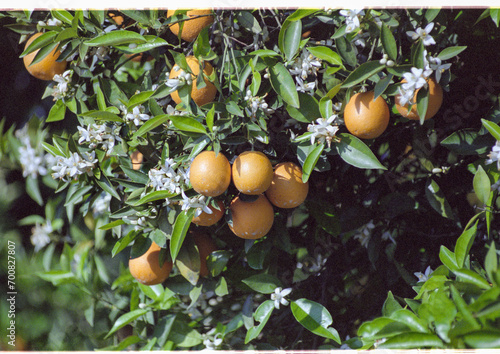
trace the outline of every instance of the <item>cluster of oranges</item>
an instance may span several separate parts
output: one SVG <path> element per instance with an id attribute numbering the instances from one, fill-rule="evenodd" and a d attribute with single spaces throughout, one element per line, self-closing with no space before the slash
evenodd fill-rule
<path id="1" fill-rule="evenodd" d="M 258 151 L 247 151 L 238 155 L 231 166 L 227 158 L 220 152 L 216 155 L 214 151 L 205 151 L 196 156 L 190 167 L 190 183 L 195 191 L 205 196 L 216 197 L 224 193 L 232 182 L 240 194 L 231 200 L 228 208 L 230 217 L 228 224 L 231 230 L 235 235 L 245 239 L 258 239 L 266 235 L 272 227 L 274 219 L 274 210 L 273 205 L 280 208 L 293 208 L 298 206 L 307 198 L 309 185 L 302 181 L 302 171 L 300 167 L 290 162 L 279 163 L 274 168 L 266 155 Z M 204 213 L 193 219 L 193 223 L 205 226 L 213 225 L 219 221 L 225 213 L 224 205 L 221 201 L 217 201 L 218 209 L 211 206 L 212 214 Z"/>
<path id="2" fill-rule="evenodd" d="M 227 225 L 235 235 L 245 239 L 257 239 L 266 235 L 271 229 L 274 219 L 274 210 L 273 205 L 280 208 L 293 208 L 303 203 L 307 196 L 309 187 L 307 182 L 302 182 L 302 171 L 300 167 L 291 162 L 280 163 L 273 167 L 269 159 L 262 152 L 254 151 L 246 151 L 237 156 L 232 165 L 222 152 L 217 154 L 213 151 L 204 151 L 196 156 L 190 167 L 190 181 L 194 190 L 203 195 L 216 198 L 226 192 L 232 181 L 239 193 L 230 203 L 229 208 L 230 220 Z M 165 261 L 161 264 L 160 258 L 161 248 L 153 242 L 147 252 L 140 256 L 129 260 L 129 268 L 132 275 L 139 282 L 146 285 L 152 285 L 161 283 L 167 279 L 173 267 L 173 262 Z M 190 230 L 189 234 L 198 249 L 200 260 L 199 276 L 206 277 L 209 273 L 207 263 L 207 257 L 217 249 L 213 239 L 209 236 L 196 230 Z M 226 208 L 222 200 L 214 200 L 217 206 L 209 205 L 212 213 L 203 212 L 191 221 L 200 226 L 212 226 L 222 219 L 226 212 Z"/>
<path id="3" fill-rule="evenodd" d="M 344 120 L 346 127 L 350 133 L 362 139 L 373 139 L 378 137 L 386 130 L 389 123 L 390 111 L 386 102 L 380 95 L 375 99 L 374 91 L 359 92 L 352 96 L 346 106 L 344 112 Z M 443 93 L 442 86 L 432 78 L 427 81 L 428 84 L 429 96 L 428 106 L 424 120 L 427 120 L 436 115 L 443 102 Z M 396 96 L 395 101 L 395 106 L 398 112 L 404 117 L 410 120 L 420 120 L 417 110 L 417 105 L 413 104 L 410 109 L 409 104 L 400 105 L 400 96 Z M 415 103 L 419 88 L 415 93 L 412 101 Z"/>

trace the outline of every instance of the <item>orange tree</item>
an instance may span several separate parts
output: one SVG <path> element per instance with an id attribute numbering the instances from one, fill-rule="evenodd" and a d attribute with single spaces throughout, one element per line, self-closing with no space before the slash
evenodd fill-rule
<path id="1" fill-rule="evenodd" d="M 43 269 L 33 274 L 57 287 L 72 286 L 82 293 L 85 319 L 94 331 L 87 343 L 88 349 L 263 349 L 374 348 L 454 348 L 499 346 L 498 300 L 500 292 L 497 219 L 499 114 L 497 100 L 499 74 L 486 72 L 462 99 L 453 89 L 467 71 L 469 45 L 498 40 L 499 11 L 337 9 L 177 11 L 160 10 L 13 12 L 1 13 L 5 26 L 17 34 L 21 49 L 18 56 L 40 63 L 55 50 L 61 52 L 55 63 L 67 69 L 54 75 L 43 96 L 55 101 L 46 117 L 33 117 L 26 125 L 7 128 L 1 137 L 2 161 L 22 171 L 28 196 L 46 209 L 18 220 L 21 226 L 33 226 L 27 250 L 43 261 Z M 146 285 L 129 265 L 141 261 L 141 269 L 162 271 L 158 284 Z M 38 339 L 36 349 L 60 349 Z M 213 213 L 215 222 L 197 222 Z M 30 44 L 23 43 L 35 33 L 41 33 Z"/>

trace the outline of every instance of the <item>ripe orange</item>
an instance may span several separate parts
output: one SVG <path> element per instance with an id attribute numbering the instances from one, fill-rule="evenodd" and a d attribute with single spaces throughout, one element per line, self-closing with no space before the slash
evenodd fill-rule
<path id="1" fill-rule="evenodd" d="M 214 207 L 211 205 L 207 206 L 212 210 L 212 214 L 209 214 L 205 212 L 202 212 L 199 216 L 195 217 L 192 219 L 192 223 L 193 223 L 200 226 L 211 226 L 217 223 L 224 215 L 224 209 L 225 211 L 224 205 L 222 201 L 218 200 L 216 202 L 219 208 L 219 210 Z"/>
<path id="2" fill-rule="evenodd" d="M 214 17 L 211 9 L 201 9 L 199 10 L 195 10 L 187 11 L 186 15 L 193 19 L 184 21 L 181 36 L 182 39 L 186 41 L 191 42 L 195 40 L 203 28 L 210 26 L 214 21 Z M 176 35 L 178 35 L 180 27 L 179 23 L 175 23 L 169 27 L 172 32 Z M 167 10 L 167 18 L 172 16 L 175 12 L 175 10 Z"/>
<path id="3" fill-rule="evenodd" d="M 303 203 L 307 196 L 309 189 L 309 182 L 303 183 L 302 180 L 302 168 L 291 162 L 283 162 L 285 163 L 280 163 L 275 166 L 273 178 L 271 185 L 265 193 L 269 201 L 274 205 L 281 208 L 293 208 Z"/>
<path id="4" fill-rule="evenodd" d="M 427 111 L 424 120 L 427 120 L 431 118 L 436 115 L 442 104 L 443 100 L 443 90 L 440 84 L 431 77 L 428 81 L 429 98 Z M 402 106 L 399 102 L 399 96 L 396 96 L 395 102 L 397 111 L 404 117 L 411 120 L 421 120 L 417 112 L 417 105 L 413 103 L 411 110 L 409 110 L 409 104 Z M 417 89 L 412 100 L 414 103 L 418 93 L 420 89 Z"/>
<path id="5" fill-rule="evenodd" d="M 61 52 L 55 48 L 45 57 L 37 63 L 30 65 L 35 57 L 39 50 L 35 50 L 35 51 L 23 57 L 24 66 L 31 75 L 37 78 L 42 80 L 51 81 L 56 74 L 61 75 L 65 70 L 67 66 L 67 61 L 63 61 L 59 62 L 55 61 L 60 57 Z M 29 38 L 25 45 L 25 49 L 38 37 L 43 34 L 40 31 Z"/>
<path id="6" fill-rule="evenodd" d="M 193 74 L 192 79 L 191 99 L 199 106 L 202 106 L 213 101 L 217 92 L 216 86 L 205 77 L 204 79 L 205 87 L 198 89 L 196 83 L 196 78 L 200 73 L 200 67 L 198 59 L 193 56 L 188 56 L 186 59 L 187 63 Z M 180 75 L 182 70 L 175 64 L 170 72 L 169 79 L 175 79 Z M 211 64 L 207 62 L 203 62 L 203 72 L 206 76 L 210 76 L 213 71 L 213 68 Z M 178 104 L 182 101 L 177 90 L 171 93 L 172 99 Z"/>
<path id="7" fill-rule="evenodd" d="M 216 156 L 214 151 L 204 151 L 197 155 L 191 164 L 189 171 L 190 182 L 194 190 L 202 195 L 214 197 L 224 193 L 227 189 L 231 180 L 231 168 L 229 162 L 225 156 L 220 151 Z"/>
<path id="8" fill-rule="evenodd" d="M 273 177 L 273 168 L 271 163 L 267 156 L 261 152 L 257 151 L 247 151 L 240 154 L 235 160 L 232 166 L 232 175 L 234 184 L 239 191 L 245 194 L 254 195 L 258 195 L 263 193 L 270 187 Z"/>
<path id="9" fill-rule="evenodd" d="M 172 262 L 165 261 L 160 268 L 159 257 L 161 248 L 154 242 L 153 242 L 148 250 L 143 255 L 129 260 L 129 268 L 130 272 L 135 279 L 141 283 L 147 285 L 153 285 L 161 283 L 168 278 L 173 266 Z"/>
<path id="10" fill-rule="evenodd" d="M 131 156 L 132 166 L 134 170 L 138 170 L 142 167 L 143 159 L 144 157 L 142 153 L 137 150 L 131 154 Z"/>
<path id="11" fill-rule="evenodd" d="M 271 228 L 274 220 L 274 211 L 272 205 L 262 193 L 255 201 L 251 202 L 242 201 L 239 196 L 235 197 L 230 204 L 231 217 L 232 221 L 229 225 L 232 232 L 237 236 L 246 239 L 258 239 L 266 235 Z"/>
<path id="12" fill-rule="evenodd" d="M 209 272 L 207 264 L 207 257 L 213 252 L 217 250 L 217 248 L 213 240 L 207 235 L 203 233 L 193 232 L 191 234 L 194 240 L 196 246 L 197 246 L 200 257 L 200 271 L 199 275 L 202 277 L 208 276 Z"/>
<path id="13" fill-rule="evenodd" d="M 141 62 L 143 57 L 144 53 L 139 53 L 139 55 L 133 54 L 125 54 L 125 57 L 129 58 L 132 57 L 131 61 L 136 62 Z M 153 58 L 150 54 L 146 53 L 146 61 L 150 61 L 154 59 Z"/>
<path id="14" fill-rule="evenodd" d="M 370 91 L 366 92 L 360 92 L 351 97 L 344 110 L 344 121 L 347 128 L 350 133 L 362 139 L 371 139 L 379 137 L 386 129 L 388 125 L 390 115 L 389 108 L 384 99 L 380 96 L 374 101 L 374 91 Z"/>

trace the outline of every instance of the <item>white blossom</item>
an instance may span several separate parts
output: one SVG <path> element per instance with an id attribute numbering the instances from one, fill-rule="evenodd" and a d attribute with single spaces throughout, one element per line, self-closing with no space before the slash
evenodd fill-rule
<path id="1" fill-rule="evenodd" d="M 304 92 L 313 93 L 315 88 L 316 84 L 315 82 L 310 82 L 304 83 L 303 79 L 301 77 L 297 76 L 296 75 L 295 79 L 297 83 L 296 87 L 297 91 Z"/>
<path id="2" fill-rule="evenodd" d="M 170 92 L 176 91 L 178 88 L 183 86 L 187 84 L 187 85 L 191 85 L 192 83 L 192 74 L 188 73 L 181 69 L 178 65 L 174 65 L 173 70 L 174 72 L 180 71 L 179 75 L 175 78 L 171 79 L 172 78 L 168 78 L 165 84 L 169 87 L 171 88 Z"/>
<path id="3" fill-rule="evenodd" d="M 55 101 L 63 97 L 65 97 L 69 89 L 69 84 L 71 81 L 71 70 L 67 70 L 61 75 L 58 74 L 54 75 L 53 79 L 57 84 L 53 89 L 52 95 Z"/>
<path id="4" fill-rule="evenodd" d="M 124 115 L 125 115 L 125 120 L 130 121 L 131 121 L 137 126 L 141 125 L 146 121 L 150 119 L 149 115 L 144 113 L 145 108 L 141 105 L 140 105 L 133 107 L 132 112 L 129 112 L 127 108 L 123 106 L 121 107 Z"/>
<path id="5" fill-rule="evenodd" d="M 346 27 L 345 32 L 348 33 L 352 32 L 358 28 L 360 27 L 360 23 L 359 16 L 364 16 L 365 14 L 364 10 L 355 9 L 353 10 L 341 10 L 340 13 L 342 16 L 346 17 Z"/>
<path id="6" fill-rule="evenodd" d="M 435 73 L 436 81 L 439 82 L 441 77 L 442 73 L 443 72 L 451 67 L 451 63 L 444 64 L 443 65 L 441 60 L 437 57 L 430 57 L 429 59 L 429 63 L 430 67 Z"/>
<path id="7" fill-rule="evenodd" d="M 429 34 L 432 30 L 434 26 L 434 22 L 430 22 L 423 30 L 422 28 L 418 28 L 414 31 L 408 31 L 406 32 L 408 36 L 409 36 L 414 40 L 422 39 L 424 46 L 428 46 L 430 45 L 437 44 L 436 43 L 432 36 Z"/>
<path id="8" fill-rule="evenodd" d="M 430 276 L 433 271 L 430 266 L 428 266 L 425 271 L 424 273 L 420 272 L 415 272 L 414 274 L 418 279 L 417 283 L 418 282 L 424 282 L 428 280 Z"/>
<path id="9" fill-rule="evenodd" d="M 38 153 L 30 144 L 19 147 L 19 161 L 22 167 L 23 171 L 23 177 L 32 176 L 30 177 L 35 178 L 39 175 L 43 176 L 47 174 L 46 162 L 44 154 Z"/>
<path id="10" fill-rule="evenodd" d="M 375 227 L 375 226 L 372 220 L 366 224 L 359 229 L 354 237 L 354 239 L 358 239 L 360 243 L 363 247 L 367 248 L 370 240 L 371 238 L 372 231 Z"/>
<path id="11" fill-rule="evenodd" d="M 415 67 L 412 67 L 410 72 L 409 73 L 405 73 L 404 72 L 403 77 L 406 81 L 406 82 L 402 84 L 403 89 L 408 91 L 411 90 L 416 90 L 422 87 L 426 84 L 426 80 L 423 74 L 424 74 L 424 69 L 420 69 Z"/>
<path id="12" fill-rule="evenodd" d="M 203 336 L 206 338 L 202 341 L 205 346 L 205 350 L 215 350 L 219 348 L 223 341 L 222 333 L 218 333 L 213 336 L 209 333 L 213 331 L 210 331 L 210 332 Z"/>
<path id="13" fill-rule="evenodd" d="M 184 186 L 189 185 L 189 173 L 183 167 L 179 166 L 171 159 L 166 159 L 165 164 L 157 168 L 150 169 L 148 173 L 149 177 L 148 185 L 152 187 L 156 190 L 166 190 L 173 194 L 180 194 L 184 190 Z"/>
<path id="14" fill-rule="evenodd" d="M 31 242 L 35 247 L 34 251 L 37 252 L 48 244 L 49 244 L 51 240 L 49 235 L 53 232 L 53 229 L 50 221 L 48 221 L 43 226 L 38 223 L 32 229 Z"/>
<path id="15" fill-rule="evenodd" d="M 280 305 L 287 306 L 290 302 L 284 298 L 292 292 L 291 288 L 282 289 L 281 287 L 277 287 L 274 292 L 274 293 L 271 294 L 271 300 L 275 301 L 274 302 L 275 309 L 279 309 Z"/>
<path id="16" fill-rule="evenodd" d="M 93 149 L 100 146 L 109 155 L 112 151 L 117 141 L 121 141 L 119 134 L 120 127 L 114 125 L 110 126 L 103 124 L 97 124 L 93 123 L 88 125 L 87 128 L 80 126 L 77 127 L 80 137 L 78 141 L 79 144 L 88 143 L 90 148 Z"/>
<path id="17" fill-rule="evenodd" d="M 486 164 L 490 164 L 494 162 L 497 162 L 497 169 L 500 170 L 500 158 L 499 160 L 500 152 L 500 142 L 498 139 L 495 144 L 492 148 L 491 152 L 487 155 L 488 157 L 485 162 Z"/>
<path id="18" fill-rule="evenodd" d="M 203 212 L 207 213 L 208 214 L 212 214 L 212 211 L 208 206 L 205 200 L 205 196 L 201 195 L 198 195 L 190 198 L 186 196 L 183 190 L 181 192 L 183 199 L 180 203 L 181 205 L 181 209 L 186 212 L 190 209 L 192 208 L 196 209 L 194 215 L 196 217 L 197 217 Z"/>
<path id="19" fill-rule="evenodd" d="M 319 70 L 321 66 L 321 61 L 310 53 L 305 47 L 302 51 L 301 55 L 296 58 L 291 64 L 291 66 L 289 70 L 292 75 L 299 75 L 304 81 L 310 75 L 316 75 Z"/>
<path id="20" fill-rule="evenodd" d="M 326 141 L 329 148 L 332 140 L 339 129 L 338 125 L 333 125 L 333 123 L 338 117 L 335 113 L 327 119 L 321 118 L 316 119 L 315 124 L 314 122 L 308 125 L 307 130 L 312 133 L 311 136 L 311 143 L 312 145 L 317 139 L 318 143 L 323 143 Z"/>
<path id="21" fill-rule="evenodd" d="M 274 109 L 270 108 L 269 107 L 267 103 L 265 102 L 264 97 L 254 96 L 252 96 L 251 90 L 247 90 L 246 95 L 244 98 L 245 101 L 247 101 L 247 106 L 245 109 L 248 115 L 252 117 L 253 118 L 255 118 L 258 110 L 262 110 L 263 111 L 265 115 L 269 115 L 275 112 Z"/>
<path id="22" fill-rule="evenodd" d="M 91 176 L 93 174 L 92 170 L 93 170 L 98 160 L 95 157 L 95 152 L 93 151 L 90 153 L 85 151 L 81 156 L 75 152 L 67 158 L 60 156 L 57 157 L 55 166 L 52 167 L 52 175 L 54 179 L 61 179 L 64 181 L 68 182 L 72 179 L 76 179 L 80 174 L 86 173 Z"/>

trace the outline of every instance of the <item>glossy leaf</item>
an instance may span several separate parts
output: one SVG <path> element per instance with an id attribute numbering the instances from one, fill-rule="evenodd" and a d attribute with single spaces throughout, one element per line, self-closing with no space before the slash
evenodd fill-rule
<path id="1" fill-rule="evenodd" d="M 491 242 L 490 246 L 485 259 L 485 269 L 488 276 L 488 278 L 492 283 L 496 283 L 496 279 L 495 274 L 499 273 L 498 272 L 498 259 L 496 251 L 495 243 Z M 496 285 L 499 286 L 498 282 Z"/>
<path id="2" fill-rule="evenodd" d="M 456 260 L 455 254 L 445 246 L 441 244 L 439 255 L 439 257 L 441 261 L 446 267 L 452 271 L 458 269 L 459 269 L 459 267 Z"/>
<path id="3" fill-rule="evenodd" d="M 483 205 L 487 204 L 490 195 L 491 189 L 491 183 L 489 178 L 487 174 L 481 165 L 479 165 L 473 180 L 473 187 L 476 194 L 478 198 Z"/>
<path id="4" fill-rule="evenodd" d="M 453 47 L 448 47 L 442 50 L 437 56 L 440 60 L 444 61 L 452 58 L 456 56 L 466 49 L 468 47 L 464 46 L 455 46 Z"/>
<path id="5" fill-rule="evenodd" d="M 386 317 L 390 317 L 395 311 L 402 309 L 402 307 L 399 303 L 394 297 L 394 296 L 390 290 L 386 299 L 383 305 L 382 310 L 382 316 Z"/>
<path id="6" fill-rule="evenodd" d="M 192 132 L 197 133 L 206 134 L 207 132 L 203 124 L 196 120 L 196 119 L 184 116 L 169 116 L 174 126 L 178 129 L 182 131 Z"/>
<path id="7" fill-rule="evenodd" d="M 245 344 L 247 344 L 258 336 L 268 321 L 274 309 L 274 303 L 270 300 L 266 300 L 259 306 L 255 312 L 254 316 L 255 320 L 260 322 L 258 326 L 255 326 L 248 329 L 245 339 Z"/>
<path id="8" fill-rule="evenodd" d="M 488 152 L 495 143 L 495 139 L 488 134 L 480 135 L 476 132 L 471 130 L 460 130 L 455 132 L 440 142 L 440 144 L 450 150 L 459 155 L 479 155 Z"/>
<path id="9" fill-rule="evenodd" d="M 451 207 L 448 202 L 444 194 L 438 184 L 434 180 L 430 179 L 426 182 L 426 187 L 425 191 L 427 199 L 434 210 L 435 210 L 442 216 L 451 219 L 455 218 L 454 217 Z"/>
<path id="10" fill-rule="evenodd" d="M 319 144 L 314 147 L 314 148 L 308 155 L 304 162 L 303 166 L 302 167 L 302 180 L 305 184 L 307 182 L 311 174 L 314 169 L 319 158 L 324 148 L 324 144 Z"/>
<path id="11" fill-rule="evenodd" d="M 411 311 L 407 309 L 400 309 L 395 311 L 391 314 L 390 318 L 402 323 L 409 327 L 412 331 L 425 333 L 429 332 L 429 331 L 424 320 L 421 319 Z"/>
<path id="12" fill-rule="evenodd" d="M 469 255 L 470 247 L 471 249 L 476 234 L 478 222 L 477 220 L 473 226 L 463 231 L 463 232 L 456 242 L 455 251 L 456 259 L 458 267 L 461 268 L 464 266 L 466 257 Z"/>
<path id="13" fill-rule="evenodd" d="M 367 145 L 362 141 L 356 137 L 347 133 L 340 134 L 341 141 L 335 144 L 335 148 L 342 159 L 349 164 L 357 168 L 370 169 L 387 169 L 379 161 Z"/>
<path id="14" fill-rule="evenodd" d="M 403 333 L 397 336 L 388 339 L 383 343 L 377 346 L 377 349 L 405 349 L 438 348 L 443 348 L 444 344 L 438 336 L 433 334 L 423 333 L 415 333 L 411 332 L 409 333 Z"/>
<path id="15" fill-rule="evenodd" d="M 263 294 L 269 294 L 274 293 L 275 289 L 282 286 L 280 280 L 272 275 L 265 273 L 257 274 L 244 279 L 241 281 L 253 290 Z"/>
<path id="16" fill-rule="evenodd" d="M 175 264 L 181 275 L 187 280 L 194 286 L 197 284 L 199 278 L 200 264 L 200 258 L 199 254 L 197 250 L 192 242 L 184 242 L 183 246 L 180 250 L 175 261 Z"/>
<path id="17" fill-rule="evenodd" d="M 327 47 L 323 46 L 318 46 L 316 47 L 308 47 L 307 50 L 313 55 L 318 58 L 327 62 L 332 65 L 337 66 L 342 66 L 342 59 L 339 54 L 335 52 L 331 49 Z"/>
<path id="18" fill-rule="evenodd" d="M 483 119 L 481 119 L 483 125 L 490 133 L 496 140 L 500 140 L 500 126 L 494 122 Z"/>
<path id="19" fill-rule="evenodd" d="M 496 330 L 480 330 L 464 335 L 463 338 L 464 341 L 469 347 L 473 348 L 490 349 L 500 348 L 500 331 Z"/>
<path id="20" fill-rule="evenodd" d="M 389 27 L 385 24 L 383 24 L 381 28 L 381 42 L 385 52 L 389 57 L 391 60 L 396 61 L 397 59 L 397 46 L 396 41 Z"/>
<path id="21" fill-rule="evenodd" d="M 285 102 L 293 107 L 298 108 L 300 107 L 300 103 L 294 80 L 289 72 L 282 63 L 278 63 L 273 66 L 269 69 L 271 85 L 278 95 L 282 97 Z"/>
<path id="22" fill-rule="evenodd" d="M 147 42 L 143 36 L 136 32 L 125 30 L 121 30 L 119 31 L 112 31 L 99 36 L 85 42 L 86 45 L 91 46 L 110 46 L 123 44 L 130 43 L 142 43 Z"/>
<path id="23" fill-rule="evenodd" d="M 55 104 L 50 109 L 48 117 L 47 116 L 46 122 L 54 122 L 63 120 L 65 117 L 66 110 L 66 106 L 64 104 L 63 100 L 57 100 Z"/>
<path id="24" fill-rule="evenodd" d="M 342 88 L 349 88 L 354 86 L 368 79 L 372 76 L 383 70 L 385 67 L 385 65 L 381 64 L 376 60 L 370 61 L 362 64 L 351 73 L 342 84 Z"/>
<path id="25" fill-rule="evenodd" d="M 170 242 L 170 253 L 172 260 L 174 263 L 179 253 L 192 220 L 195 210 L 196 209 L 190 208 L 187 212 L 181 211 L 178 215 L 175 221 Z"/>
<path id="26" fill-rule="evenodd" d="M 362 338 L 371 339 L 376 336 L 376 334 L 389 324 L 395 322 L 393 319 L 386 317 L 378 317 L 374 319 L 374 320 L 362 323 L 358 329 L 357 335 Z"/>
<path id="27" fill-rule="evenodd" d="M 318 107 L 318 101 L 312 96 L 308 94 L 298 92 L 299 102 L 299 108 L 296 108 L 289 105 L 285 106 L 287 111 L 292 118 L 300 122 L 309 123 L 320 117 L 320 113 Z"/>
<path id="28" fill-rule="evenodd" d="M 316 302 L 304 298 L 291 302 L 290 307 L 296 320 L 308 330 L 315 334 L 335 341 L 340 344 L 341 340 L 337 331 L 333 328 L 329 327 L 333 322 L 331 315 L 327 309 L 322 305 Z"/>
<path id="29" fill-rule="evenodd" d="M 288 26 L 281 28 L 285 31 L 283 39 L 283 48 L 280 48 L 285 55 L 286 60 L 289 61 L 293 59 L 297 53 L 300 44 L 302 32 L 302 25 L 301 21 L 295 21 L 289 22 Z"/>
<path id="30" fill-rule="evenodd" d="M 107 334 L 105 338 L 108 338 L 109 336 L 133 321 L 142 316 L 146 314 L 149 310 L 150 309 L 138 309 L 133 311 L 132 311 L 125 314 L 121 316 L 116 320 L 111 329 Z"/>
<path id="31" fill-rule="evenodd" d="M 471 270 L 467 269 L 461 269 L 459 270 L 455 270 L 454 272 L 460 280 L 474 285 L 482 289 L 490 289 L 491 287 L 489 283 L 482 277 L 477 273 Z"/>

